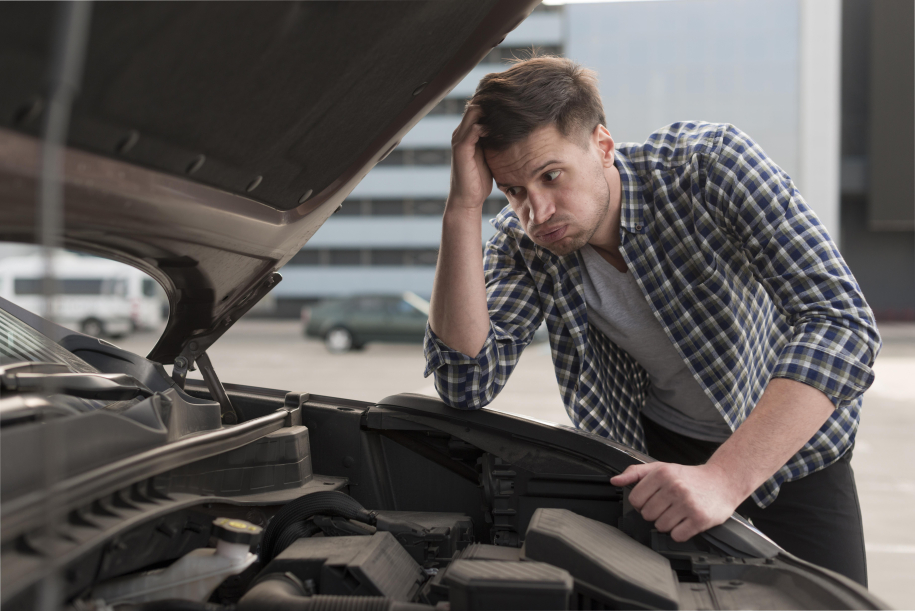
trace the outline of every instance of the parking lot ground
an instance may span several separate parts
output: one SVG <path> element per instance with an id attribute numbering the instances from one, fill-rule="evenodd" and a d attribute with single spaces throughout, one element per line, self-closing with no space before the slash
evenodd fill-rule
<path id="1" fill-rule="evenodd" d="M 914 609 L 915 605 L 915 435 L 915 324 L 882 324 L 880 328 L 885 344 L 875 366 L 876 382 L 866 394 L 853 462 L 864 521 L 871 590 L 896 609 Z M 327 353 L 321 341 L 303 338 L 299 322 L 258 320 L 240 320 L 209 352 L 218 375 L 224 382 L 298 391 L 374 402 L 392 394 L 411 392 L 436 396 L 431 378 L 423 378 L 424 359 L 421 345 L 368 345 L 364 350 L 340 355 Z M 560 399 L 547 343 L 528 347 L 506 387 L 489 408 L 556 423 L 570 424 Z M 145 332 L 115 342 L 124 348 L 144 355 L 152 347 L 159 334 Z"/>

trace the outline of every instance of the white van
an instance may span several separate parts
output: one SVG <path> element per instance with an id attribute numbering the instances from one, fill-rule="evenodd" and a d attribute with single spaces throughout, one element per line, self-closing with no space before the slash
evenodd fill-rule
<path id="1" fill-rule="evenodd" d="M 131 316 L 131 303 L 128 297 L 129 275 L 124 272 L 132 269 L 118 263 L 93 257 L 84 257 L 66 253 L 56 253 L 54 259 L 54 274 L 57 281 L 57 291 L 52 301 L 51 316 L 47 315 L 42 279 L 44 275 L 44 259 L 39 255 L 6 258 L 0 261 L 0 296 L 28 310 L 51 319 L 67 327 L 94 336 L 122 337 L 132 331 L 134 326 Z"/>
<path id="2" fill-rule="evenodd" d="M 146 331 L 160 331 L 166 320 L 167 298 L 165 292 L 157 282 L 142 272 L 129 266 L 121 265 L 121 271 L 127 283 L 127 297 L 130 303 L 130 314 L 133 330 Z"/>

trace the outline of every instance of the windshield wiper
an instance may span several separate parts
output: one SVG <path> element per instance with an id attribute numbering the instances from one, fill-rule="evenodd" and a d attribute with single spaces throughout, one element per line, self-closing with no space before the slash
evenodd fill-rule
<path id="1" fill-rule="evenodd" d="M 151 390 L 134 377 L 126 374 L 76 373 L 56 373 L 22 372 L 5 368 L 0 376 L 0 386 L 3 390 L 21 393 L 63 394 L 81 398 L 108 401 L 120 401 L 143 397 L 148 397 L 154 394 Z"/>

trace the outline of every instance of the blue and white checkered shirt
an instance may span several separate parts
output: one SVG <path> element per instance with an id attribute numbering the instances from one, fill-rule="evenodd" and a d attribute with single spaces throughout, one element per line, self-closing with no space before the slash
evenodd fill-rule
<path id="1" fill-rule="evenodd" d="M 873 316 L 856 281 L 830 237 L 789 178 L 748 136 L 728 124 L 676 123 L 653 134 L 644 144 L 619 145 L 614 162 L 622 178 L 621 253 L 674 347 L 733 431 L 748 417 L 772 377 L 795 379 L 824 392 L 836 406 L 832 415 L 803 448 L 751 496 L 763 508 L 776 498 L 780 485 L 831 465 L 851 447 L 857 430 L 863 393 L 875 379 L 871 368 L 881 344 Z M 557 379 L 567 412 L 577 426 L 645 452 L 639 413 L 650 381 L 646 372 L 635 360 L 588 323 L 579 252 L 559 257 L 529 240 L 512 209 L 506 207 L 493 222 L 498 231 L 486 244 L 484 262 L 491 330 L 481 352 L 473 358 L 445 346 L 427 326 L 425 375 L 435 374 L 435 387 L 448 406 L 476 410 L 494 400 L 545 317 Z"/>

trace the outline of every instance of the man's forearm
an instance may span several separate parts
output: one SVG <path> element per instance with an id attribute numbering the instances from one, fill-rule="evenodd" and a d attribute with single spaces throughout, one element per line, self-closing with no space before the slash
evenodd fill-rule
<path id="1" fill-rule="evenodd" d="M 628 496 L 632 505 L 661 532 L 669 532 L 674 540 L 683 541 L 725 521 L 744 499 L 778 470 L 810 439 L 832 413 L 834 406 L 827 396 L 812 387 L 793 380 L 777 378 L 771 380 L 761 399 L 747 419 L 704 465 L 687 466 L 658 462 L 630 466 L 621 474 L 610 479 L 612 484 L 618 486 L 636 485 Z"/>
<path id="2" fill-rule="evenodd" d="M 446 205 L 440 249 L 433 287 L 430 311 L 430 326 L 439 338 L 450 347 L 472 357 L 480 352 L 489 333 L 490 324 L 483 271 L 482 246 L 482 209 Z"/>
<path id="3" fill-rule="evenodd" d="M 727 474 L 733 489 L 741 495 L 741 502 L 777 471 L 815 434 L 836 408 L 825 394 L 809 385 L 785 378 L 776 378 L 771 380 L 757 405 L 747 419 L 715 453 L 706 464 Z"/>

